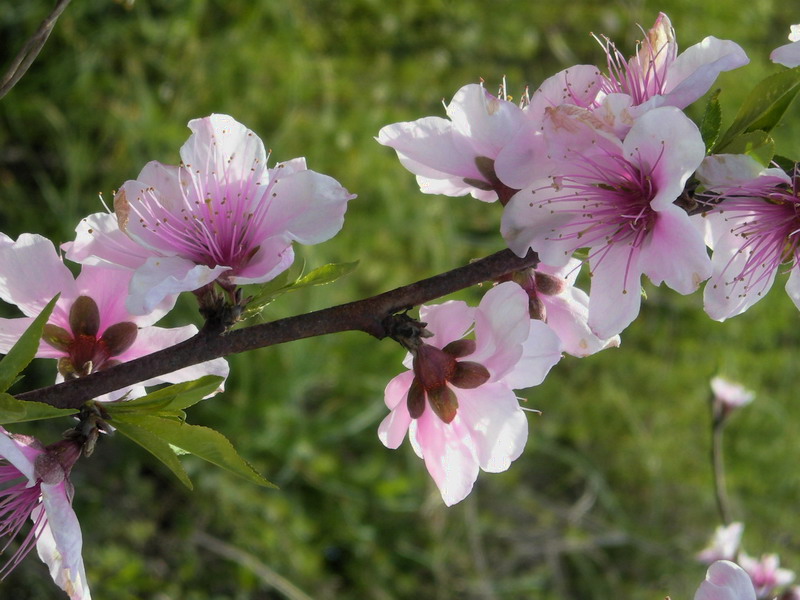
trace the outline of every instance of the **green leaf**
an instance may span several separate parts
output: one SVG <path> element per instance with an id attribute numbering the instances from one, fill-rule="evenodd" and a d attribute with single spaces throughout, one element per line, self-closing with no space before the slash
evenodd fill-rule
<path id="1" fill-rule="evenodd" d="M 62 409 L 54 407 L 44 403 L 19 400 L 6 393 L 0 393 L 0 425 L 22 422 L 55 418 L 67 416 L 79 413 L 78 409 Z"/>
<path id="2" fill-rule="evenodd" d="M 308 287 L 329 284 L 353 271 L 360 261 L 343 263 L 331 263 L 320 267 L 303 276 L 299 274 L 293 279 L 289 276 L 280 280 L 279 284 L 275 284 L 276 279 L 263 285 L 248 304 L 243 313 L 244 320 L 261 312 L 264 308 L 278 297 L 284 294 Z"/>
<path id="3" fill-rule="evenodd" d="M 193 381 L 170 385 L 136 399 L 127 401 L 104 403 L 104 408 L 113 416 L 124 413 L 153 414 L 159 415 L 178 416 L 182 414 L 183 409 L 192 406 L 217 390 L 225 379 L 221 376 L 207 375 Z"/>
<path id="4" fill-rule="evenodd" d="M 768 133 L 774 128 L 783 116 L 791 103 L 800 91 L 800 66 L 768 77 L 755 86 L 743 103 L 730 127 L 717 142 L 713 149 L 713 153 L 730 152 L 728 146 L 739 134 L 761 130 Z"/>
<path id="5" fill-rule="evenodd" d="M 775 145 L 774 141 L 770 135 L 763 131 L 754 131 L 739 135 L 732 140 L 726 148 L 726 153 L 735 154 L 748 154 L 765 166 L 769 165 L 775 151 Z"/>
<path id="6" fill-rule="evenodd" d="M 170 444 L 231 472 L 253 483 L 268 487 L 276 487 L 264 478 L 246 461 L 238 454 L 230 441 L 217 431 L 206 427 L 193 425 L 173 419 L 150 415 L 132 414 L 119 414 L 112 422 L 115 427 L 120 421 L 125 427 L 132 425 L 150 433 L 165 444 Z M 175 452 L 170 450 L 174 457 Z"/>
<path id="7" fill-rule="evenodd" d="M 149 452 L 167 466 L 188 489 L 192 490 L 193 486 L 176 453 L 168 443 L 148 429 L 137 424 L 125 416 L 119 415 L 111 421 L 116 430 L 136 443 Z"/>
<path id="8" fill-rule="evenodd" d="M 355 270 L 360 261 L 342 263 L 331 263 L 320 267 L 300 278 L 294 283 L 289 291 L 294 291 L 306 287 L 323 285 L 331 283 Z"/>
<path id="9" fill-rule="evenodd" d="M 710 151 L 717 139 L 721 129 L 721 108 L 718 99 L 721 89 L 717 89 L 711 96 L 706 106 L 705 111 L 700 126 L 701 135 L 706 147 L 707 151 Z"/>
<path id="10" fill-rule="evenodd" d="M 39 347 L 44 327 L 51 314 L 60 294 L 58 294 L 50 301 L 21 336 L 4 358 L 0 362 L 0 392 L 4 392 L 17 380 L 18 376 L 28 365 L 34 357 Z"/>
<path id="11" fill-rule="evenodd" d="M 274 279 L 268 282 L 254 286 L 244 286 L 244 297 L 251 296 L 248 305 L 243 312 L 242 317 L 244 319 L 254 316 L 259 313 L 267 306 L 276 299 L 289 291 L 294 283 L 301 277 L 305 264 L 303 260 L 294 262 L 291 267 L 279 275 Z"/>

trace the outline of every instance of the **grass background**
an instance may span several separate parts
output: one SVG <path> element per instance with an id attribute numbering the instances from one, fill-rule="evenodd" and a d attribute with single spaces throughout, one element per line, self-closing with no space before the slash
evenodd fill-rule
<path id="1" fill-rule="evenodd" d="M 691 598 L 706 569 L 692 560 L 716 524 L 709 463 L 708 379 L 721 371 L 757 391 L 758 399 L 730 422 L 725 445 L 735 515 L 746 522 L 745 547 L 752 554 L 778 551 L 787 567 L 800 569 L 797 382 L 798 314 L 777 283 L 772 294 L 745 314 L 721 325 L 703 316 L 700 296 L 685 297 L 650 286 L 640 318 L 624 333 L 622 347 L 584 360 L 565 357 L 543 385 L 525 394 L 544 415 L 531 418 L 531 438 L 523 455 L 506 474 L 482 475 L 469 499 L 448 510 L 410 447 L 387 451 L 376 438 L 385 383 L 401 369 L 402 349 L 355 333 L 303 341 L 230 358 L 232 373 L 226 393 L 193 409 L 188 420 L 222 430 L 257 468 L 282 489 L 261 490 L 189 457 L 185 462 L 197 489 L 188 493 L 163 467 L 121 436 L 108 439 L 74 471 L 75 502 L 85 538 L 84 558 L 95 598 L 177 600 L 304 598 L 628 599 Z M 726 124 L 751 85 L 777 68 L 766 61 L 769 50 L 785 42 L 791 17 L 777 1 L 699 3 L 681 0 L 547 3 L 515 0 L 295 1 L 138 0 L 134 3 L 88 0 L 71 4 L 30 72 L 0 104 L 0 230 L 13 237 L 27 231 L 69 241 L 80 216 L 100 210 L 99 191 L 107 197 L 151 159 L 176 164 L 188 120 L 215 112 L 229 113 L 261 135 L 276 160 L 305 155 L 311 168 L 334 176 L 356 194 L 339 237 L 322 245 L 299 250 L 310 266 L 360 259 L 358 271 L 333 285 L 287 296 L 264 314 L 267 320 L 359 298 L 440 272 L 501 248 L 498 207 L 463 198 L 424 196 L 390 151 L 373 140 L 382 125 L 437 114 L 460 86 L 483 78 L 492 90 L 505 74 L 512 94 L 574 63 L 602 64 L 603 52 L 588 32 L 610 36 L 627 55 L 661 9 L 671 16 L 682 49 L 709 35 L 737 40 L 753 59 L 750 66 L 719 78 Z M 0 64 L 4 66 L 51 8 L 50 2 L 6 0 L 0 11 Z M 18 599 L 62 598 L 33 556 L 0 585 L 0 596 Z M 781 153 L 798 156 L 798 118 L 789 118 L 776 134 Z M 28 386 L 49 384 L 54 370 L 47 360 L 33 368 Z M 26 429 L 51 443 L 68 424 L 48 423 Z M 168 324 L 198 322 L 189 298 Z M 478 290 L 459 295 L 476 302 Z M 698 118 L 701 101 L 689 113 Z"/>

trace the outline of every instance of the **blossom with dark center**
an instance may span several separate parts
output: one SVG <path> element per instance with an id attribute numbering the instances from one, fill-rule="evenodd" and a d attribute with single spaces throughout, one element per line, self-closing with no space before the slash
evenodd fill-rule
<path id="1" fill-rule="evenodd" d="M 127 304 L 133 314 L 146 314 L 168 298 L 184 291 L 195 291 L 216 281 L 226 290 L 242 284 L 268 282 L 289 267 L 295 259 L 291 243 L 316 244 L 333 237 L 341 229 L 348 200 L 355 198 L 333 178 L 308 170 L 302 157 L 267 167 L 268 156 L 262 141 L 250 130 L 227 115 L 214 115 L 188 123 L 193 133 L 181 149 L 181 165 L 174 166 L 152 161 L 145 166 L 137 178 L 124 183 L 114 198 L 116 224 L 106 223 L 112 216 L 94 215 L 90 219 L 98 224 L 79 228 L 76 240 L 69 248 L 68 257 L 86 264 L 104 263 L 135 270 Z M 139 246 L 131 252 L 124 251 L 131 246 Z"/>
<path id="2" fill-rule="evenodd" d="M 538 385 L 562 354 L 559 339 L 545 323 L 529 319 L 527 295 L 516 283 L 506 281 L 488 291 L 477 308 L 455 301 L 420 308 L 420 317 L 433 335 L 420 343 L 405 360 L 409 370 L 395 377 L 386 387 L 385 402 L 391 412 L 379 426 L 379 438 L 389 448 L 398 448 L 407 434 L 414 450 L 423 459 L 446 504 L 456 504 L 468 495 L 481 469 L 490 472 L 505 471 L 522 452 L 527 438 L 527 421 L 513 390 Z M 461 339 L 474 328 L 475 339 Z"/>
<path id="3" fill-rule="evenodd" d="M 193 326 L 168 329 L 151 325 L 167 312 L 164 305 L 147 315 L 131 315 L 124 305 L 132 271 L 85 265 L 76 279 L 64 264 L 50 241 L 38 235 L 22 234 L 16 242 L 0 233 L 0 299 L 19 307 L 25 317 L 0 319 L 0 353 L 7 353 L 55 294 L 61 294 L 43 331 L 43 337 L 36 356 L 58 360 L 58 381 L 87 375 L 176 344 L 194 335 L 198 330 Z M 228 367 L 223 358 L 177 371 L 101 398 L 105 400 L 116 399 L 127 393 L 135 396 L 143 394 L 143 385 L 191 380 L 207 374 L 227 376 Z"/>
<path id="4" fill-rule="evenodd" d="M 681 195 L 686 181 L 703 159 L 705 148 L 697 127 L 679 110 L 673 107 L 661 107 L 648 112 L 638 119 L 622 142 L 593 127 L 591 123 L 555 109 L 550 113 L 554 132 L 563 131 L 563 139 L 551 138 L 551 169 L 555 174 L 537 181 L 514 196 L 504 212 L 501 231 L 511 249 L 522 257 L 532 248 L 544 263 L 557 267 L 566 265 L 576 250 L 588 247 L 592 279 L 588 322 L 593 332 L 602 339 L 609 339 L 623 330 L 638 314 L 640 303 L 640 280 L 643 272 L 657 285 L 663 282 L 680 293 L 689 294 L 710 275 L 711 269 L 702 235 L 694 228 L 687 214 L 672 203 Z"/>
<path id="5" fill-rule="evenodd" d="M 786 284 L 786 291 L 795 304 L 800 309 L 800 185 L 800 173 L 796 168 L 791 177 L 778 168 L 765 169 L 752 158 L 742 155 L 718 155 L 707 158 L 697 175 L 708 189 L 718 195 L 719 203 L 704 216 L 709 229 L 708 241 L 713 250 L 712 260 L 713 272 L 704 292 L 705 311 L 713 318 L 720 321 L 742 313 L 759 300 L 768 292 L 782 267 L 791 273 Z"/>
<path id="6" fill-rule="evenodd" d="M 65 440 L 44 448 L 37 440 L 28 436 L 12 435 L 0 426 L 0 536 L 9 538 L 2 550 L 7 549 L 12 540 L 19 538 L 27 521 L 32 521 L 32 527 L 19 544 L 16 551 L 0 570 L 3 578 L 36 546 L 41 559 L 45 562 L 55 583 L 67 592 L 71 600 L 91 600 L 81 555 L 82 539 L 79 523 L 72 507 L 73 487 L 69 479 L 71 468 L 80 455 L 80 444 L 70 440 Z"/>

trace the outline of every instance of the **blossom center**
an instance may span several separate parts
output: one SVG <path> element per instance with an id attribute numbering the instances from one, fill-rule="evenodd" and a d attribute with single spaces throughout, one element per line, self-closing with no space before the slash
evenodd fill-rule
<path id="1" fill-rule="evenodd" d="M 426 404 L 430 405 L 437 417 L 446 423 L 450 423 L 457 416 L 458 400 L 453 387 L 464 389 L 472 389 L 480 386 L 490 378 L 490 372 L 478 362 L 455 360 L 473 353 L 477 345 L 471 340 L 457 340 L 440 349 L 423 343 L 414 352 L 413 369 L 414 377 L 407 396 L 407 407 L 412 418 L 419 418 L 424 412 Z"/>
<path id="2" fill-rule="evenodd" d="M 138 326 L 132 322 L 120 322 L 110 326 L 98 337 L 100 322 L 100 313 L 96 302 L 88 296 L 79 296 L 70 308 L 69 321 L 69 330 L 50 323 L 45 325 L 42 338 L 48 345 L 63 352 L 64 356 L 59 359 L 58 370 L 65 379 L 75 379 L 120 363 L 115 358 L 130 348 L 136 339 L 138 332 Z"/>

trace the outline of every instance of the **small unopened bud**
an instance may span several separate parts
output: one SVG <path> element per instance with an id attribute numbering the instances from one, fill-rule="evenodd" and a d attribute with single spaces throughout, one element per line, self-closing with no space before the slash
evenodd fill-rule
<path id="1" fill-rule="evenodd" d="M 556 295 L 561 293 L 567 288 L 567 282 L 562 278 L 539 271 L 535 271 L 535 281 L 537 292 L 547 295 Z"/>

